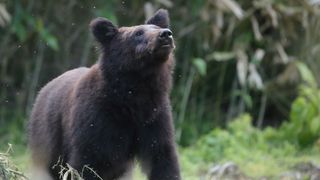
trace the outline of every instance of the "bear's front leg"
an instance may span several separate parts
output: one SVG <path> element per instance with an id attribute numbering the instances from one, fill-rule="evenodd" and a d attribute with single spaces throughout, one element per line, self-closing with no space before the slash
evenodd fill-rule
<path id="1" fill-rule="evenodd" d="M 155 120 L 149 124 L 143 125 L 140 135 L 139 139 L 140 143 L 139 158 L 141 162 L 142 168 L 145 174 L 147 174 L 149 180 L 181 180 L 177 153 L 176 151 L 174 139 L 174 133 L 171 116 L 170 112 L 163 112 L 158 114 L 157 118 L 153 119 Z"/>
<path id="2" fill-rule="evenodd" d="M 93 159 L 95 158 L 87 154 L 82 153 L 75 149 L 74 149 L 71 154 L 69 162 L 68 162 L 71 166 L 73 168 L 78 171 L 78 172 L 84 180 L 100 180 L 99 176 L 101 176 L 101 169 L 96 165 L 98 164 L 92 164 L 94 163 Z"/>
<path id="3" fill-rule="evenodd" d="M 110 161 L 106 160 L 102 161 L 104 157 L 99 156 L 99 154 L 93 156 L 89 154 L 79 153 L 72 153 L 72 155 L 70 161 L 70 165 L 77 170 L 84 180 L 119 180 L 123 179 L 128 180 L 132 179 L 131 174 L 134 162 L 132 158 L 126 161 L 121 160 L 119 161 Z"/>
<path id="4" fill-rule="evenodd" d="M 153 154 L 153 155 L 149 161 L 150 161 L 150 170 L 149 179 L 152 180 L 181 180 L 180 175 L 178 162 L 176 153 L 175 148 L 174 148 L 169 145 L 166 146 L 168 147 L 159 147 L 159 153 L 157 153 Z"/>
<path id="5" fill-rule="evenodd" d="M 87 118 L 86 121 L 78 120 L 80 123 L 80 127 L 75 129 L 84 129 L 81 131 L 74 131 L 72 135 L 72 140 L 70 143 L 70 149 L 68 163 L 78 171 L 79 173 L 83 175 L 84 180 L 105 180 L 117 180 L 126 175 L 130 175 L 130 171 L 133 166 L 133 139 L 132 130 L 126 128 L 118 125 L 115 120 L 111 122 L 111 119 L 105 119 L 101 120 L 97 118 L 93 120 Z"/>

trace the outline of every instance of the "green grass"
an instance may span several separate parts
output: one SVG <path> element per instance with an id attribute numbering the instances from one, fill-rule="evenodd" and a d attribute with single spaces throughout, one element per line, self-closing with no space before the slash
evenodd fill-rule
<path id="1" fill-rule="evenodd" d="M 313 162 L 316 164 L 320 164 L 320 146 L 316 145 L 312 147 L 304 149 L 300 149 L 296 147 L 288 142 L 284 142 L 280 144 L 272 142 L 272 140 L 262 139 L 256 133 L 260 130 L 250 129 L 240 129 L 236 132 L 232 132 L 232 128 L 225 129 L 227 130 L 215 129 L 209 134 L 200 139 L 195 145 L 188 148 L 180 149 L 179 153 L 183 179 L 190 180 L 198 179 L 206 174 L 209 168 L 214 165 L 219 163 L 230 162 L 230 161 L 236 163 L 245 174 L 251 177 L 275 177 L 282 173 L 289 171 L 295 164 L 303 162 Z M 10 154 L 13 162 L 18 168 L 20 170 L 28 175 L 29 167 L 29 152 L 24 144 L 14 144 Z M 249 116 L 244 116 L 232 123 L 245 127 L 247 123 Z M 134 171 L 135 177 L 134 179 L 146 179 L 137 165 Z M 268 130 L 262 131 L 265 135 Z"/>
<path id="2" fill-rule="evenodd" d="M 264 130 L 257 129 L 251 125 L 251 119 L 249 115 L 243 115 L 229 124 L 228 129 L 216 129 L 200 139 L 194 146 L 182 150 L 182 154 L 181 158 L 182 162 L 183 173 L 185 177 L 196 177 L 207 172 L 207 169 L 215 164 L 223 163 L 231 161 L 239 165 L 241 171 L 247 175 L 255 178 L 264 176 L 265 177 L 275 177 L 285 172 L 292 170 L 293 166 L 299 163 L 306 162 L 311 162 L 316 164 L 320 164 L 320 145 L 318 140 L 313 146 L 301 147 L 292 141 L 283 139 L 279 132 L 271 127 Z"/>

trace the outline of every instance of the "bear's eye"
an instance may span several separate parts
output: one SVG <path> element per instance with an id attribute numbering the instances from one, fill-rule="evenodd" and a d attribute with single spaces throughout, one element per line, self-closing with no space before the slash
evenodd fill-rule
<path id="1" fill-rule="evenodd" d="M 137 30 L 139 31 L 135 32 L 135 36 L 140 36 L 144 34 L 144 31 L 142 30 Z"/>

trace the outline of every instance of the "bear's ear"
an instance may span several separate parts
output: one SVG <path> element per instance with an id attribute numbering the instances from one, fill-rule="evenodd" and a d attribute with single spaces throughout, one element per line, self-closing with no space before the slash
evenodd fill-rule
<path id="1" fill-rule="evenodd" d="M 168 11 L 164 9 L 159 9 L 153 16 L 146 21 L 146 24 L 153 24 L 158 26 L 162 28 L 168 28 L 170 23 Z"/>
<path id="2" fill-rule="evenodd" d="M 118 28 L 114 25 L 113 26 L 112 22 L 107 19 L 100 17 L 97 18 L 91 21 L 90 26 L 92 32 L 96 40 L 102 44 L 108 43 L 118 32 Z"/>

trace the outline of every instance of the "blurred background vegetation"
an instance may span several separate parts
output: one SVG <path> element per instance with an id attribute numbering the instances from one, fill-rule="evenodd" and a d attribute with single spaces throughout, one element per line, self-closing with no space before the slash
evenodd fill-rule
<path id="1" fill-rule="evenodd" d="M 5 151 L 10 143 L 17 147 L 18 163 L 22 161 L 18 154 L 25 154 L 26 140 L 24 128 L 38 90 L 49 81 L 67 70 L 81 66 L 89 66 L 96 62 L 99 53 L 88 28 L 89 21 L 98 16 L 106 17 L 120 26 L 128 26 L 140 24 L 159 8 L 168 8 L 171 19 L 171 25 L 176 43 L 176 66 L 172 99 L 177 141 L 181 148 L 181 158 L 184 177 L 193 178 L 208 174 L 208 170 L 214 163 L 232 161 L 240 165 L 247 164 L 240 169 L 251 176 L 272 176 L 291 168 L 294 163 L 314 161 L 319 164 L 320 138 L 320 0 L 196 0 L 192 1 L 174 0 L 133 1 L 99 0 L 87 0 L 83 1 L 69 0 L 0 0 L 0 150 Z"/>

